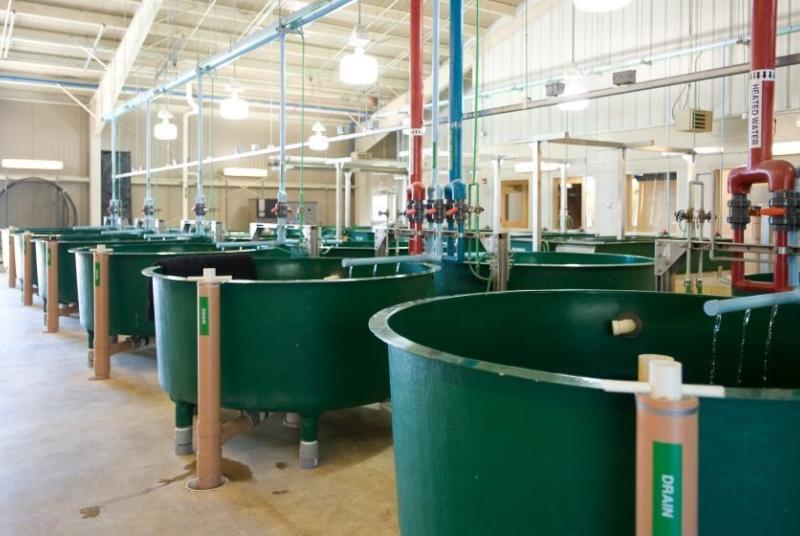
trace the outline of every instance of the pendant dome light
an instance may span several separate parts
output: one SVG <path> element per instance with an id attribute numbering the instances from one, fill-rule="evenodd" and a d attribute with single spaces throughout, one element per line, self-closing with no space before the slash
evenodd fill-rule
<path id="1" fill-rule="evenodd" d="M 313 134 L 309 137 L 308 146 L 311 150 L 318 151 L 326 151 L 329 147 L 329 138 L 324 134 L 326 130 L 325 128 L 319 120 L 317 120 L 312 127 Z"/>
<path id="2" fill-rule="evenodd" d="M 569 97 L 582 95 L 587 93 L 586 80 L 577 70 L 575 72 L 571 72 L 563 77 L 563 81 L 565 85 L 564 91 L 560 97 Z M 564 111 L 581 111 L 586 109 L 589 103 L 587 98 L 559 103 L 557 106 L 558 109 Z"/>
<path id="3" fill-rule="evenodd" d="M 249 115 L 249 103 L 240 97 L 243 92 L 243 87 L 234 80 L 226 88 L 230 95 L 229 97 L 221 101 L 220 106 L 220 116 L 225 119 L 230 120 L 245 120 Z"/>
<path id="4" fill-rule="evenodd" d="M 362 26 L 361 19 L 361 2 L 359 0 L 358 5 L 358 21 L 352 33 L 348 44 L 354 48 L 354 52 L 346 55 L 342 58 L 339 67 L 339 72 L 340 80 L 344 83 L 352 85 L 372 85 L 377 81 L 378 75 L 378 63 L 375 57 L 365 53 L 364 48 L 369 43 L 369 39 L 366 29 Z"/>
<path id="5" fill-rule="evenodd" d="M 573 0 L 575 8 L 580 11 L 597 13 L 600 12 L 609 12 L 623 8 L 630 4 L 631 0 Z"/>
<path id="6" fill-rule="evenodd" d="M 177 137 L 177 126 L 170 121 L 174 116 L 166 109 L 163 109 L 158 112 L 157 116 L 161 121 L 155 125 L 153 134 L 156 139 L 162 141 L 174 141 Z"/>

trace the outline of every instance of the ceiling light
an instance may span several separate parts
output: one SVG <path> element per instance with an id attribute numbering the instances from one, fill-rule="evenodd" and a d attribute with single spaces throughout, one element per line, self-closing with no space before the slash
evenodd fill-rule
<path id="1" fill-rule="evenodd" d="M 565 88 L 560 97 L 572 97 L 587 94 L 587 89 L 584 77 L 579 74 L 565 76 L 564 80 Z M 566 102 L 562 102 L 557 105 L 558 109 L 564 111 L 580 111 L 585 110 L 588 106 L 588 99 L 580 99 Z"/>
<path id="2" fill-rule="evenodd" d="M 577 10 L 587 12 L 592 12 L 596 13 L 601 12 L 607 12 L 617 10 L 626 7 L 632 0 L 573 0 L 574 5 Z"/>
<path id="3" fill-rule="evenodd" d="M 719 154 L 724 153 L 724 148 L 720 146 L 701 146 L 699 147 L 695 147 L 694 150 L 695 153 L 700 155 Z"/>
<path id="4" fill-rule="evenodd" d="M 359 22 L 354 28 L 351 34 L 349 41 L 349 45 L 355 48 L 362 48 L 366 46 L 370 42 L 369 38 L 368 33 L 364 27 Z"/>
<path id="5" fill-rule="evenodd" d="M 230 94 L 229 97 L 221 101 L 220 106 L 220 114 L 222 118 L 229 120 L 243 120 L 247 118 L 249 114 L 249 103 L 239 96 L 244 90 L 239 84 L 234 82 L 228 85 L 227 89 Z"/>
<path id="6" fill-rule="evenodd" d="M 63 161 L 47 160 L 21 159 L 3 159 L 0 162 L 0 166 L 7 169 L 40 170 L 50 170 L 54 171 L 63 170 Z"/>
<path id="7" fill-rule="evenodd" d="M 176 139 L 178 134 L 176 125 L 170 121 L 174 116 L 168 111 L 164 109 L 158 112 L 158 118 L 162 120 L 155 125 L 153 134 L 156 139 L 162 141 L 171 141 Z"/>
<path id="8" fill-rule="evenodd" d="M 241 177 L 264 178 L 268 177 L 268 169 L 260 168 L 231 167 L 225 167 L 223 170 L 223 175 L 229 177 Z"/>
<path id="9" fill-rule="evenodd" d="M 789 141 L 785 142 L 777 142 L 773 144 L 773 155 L 778 156 L 795 155 L 800 154 L 800 141 Z"/>
<path id="10" fill-rule="evenodd" d="M 339 70 L 340 80 L 344 83 L 352 85 L 370 85 L 376 82 L 378 75 L 378 64 L 376 58 L 370 55 L 364 53 L 363 47 L 356 47 L 354 52 L 343 57 L 340 63 Z"/>
<path id="11" fill-rule="evenodd" d="M 324 133 L 326 130 L 320 121 L 316 121 L 312 128 L 313 134 L 309 137 L 308 144 L 309 149 L 317 151 L 326 151 L 329 146 L 329 139 Z"/>

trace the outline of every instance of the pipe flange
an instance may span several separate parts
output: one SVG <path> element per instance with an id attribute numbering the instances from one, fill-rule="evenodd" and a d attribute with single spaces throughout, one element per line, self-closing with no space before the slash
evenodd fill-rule
<path id="1" fill-rule="evenodd" d="M 783 209 L 785 213 L 779 216 L 770 216 L 770 224 L 777 227 L 781 228 L 781 230 L 792 231 L 797 230 L 800 225 L 800 192 L 790 191 L 779 191 L 773 193 L 769 201 L 770 208 L 779 208 Z"/>
<path id="2" fill-rule="evenodd" d="M 733 194 L 727 204 L 729 211 L 727 221 L 734 229 L 744 229 L 750 222 L 751 200 L 744 194 Z"/>

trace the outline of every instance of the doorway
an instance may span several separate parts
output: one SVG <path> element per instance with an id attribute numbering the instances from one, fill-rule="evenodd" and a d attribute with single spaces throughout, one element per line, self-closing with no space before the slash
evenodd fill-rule
<path id="1" fill-rule="evenodd" d="M 528 216 L 529 211 L 528 184 L 528 180 L 510 180 L 506 181 L 501 181 L 501 206 L 500 223 L 502 228 L 508 230 L 523 230 L 529 227 Z"/>
<path id="2" fill-rule="evenodd" d="M 566 204 L 567 212 L 567 219 L 566 226 L 567 230 L 578 230 L 584 227 L 583 215 L 584 213 L 583 208 L 585 205 L 585 191 L 583 187 L 583 177 L 567 177 L 567 200 Z M 553 179 L 552 196 L 552 229 L 556 230 L 560 229 L 560 178 L 557 177 Z"/>

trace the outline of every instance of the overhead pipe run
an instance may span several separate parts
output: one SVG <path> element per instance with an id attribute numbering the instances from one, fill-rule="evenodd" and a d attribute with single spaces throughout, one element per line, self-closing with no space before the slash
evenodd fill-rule
<path id="1" fill-rule="evenodd" d="M 409 184 L 406 194 L 407 202 L 406 215 L 413 233 L 409 240 L 409 254 L 418 255 L 422 253 L 424 248 L 424 241 L 422 231 L 422 225 L 425 218 L 425 202 L 426 190 L 423 184 L 423 110 L 424 98 L 423 94 L 422 43 L 422 0 L 410 0 L 410 50 L 409 57 L 410 79 L 410 133 Z"/>
<path id="2" fill-rule="evenodd" d="M 454 256 L 459 260 L 463 260 L 465 251 L 463 240 L 464 223 L 467 215 L 466 204 L 466 187 L 462 177 L 462 154 L 463 86 L 463 0 L 450 0 L 450 32 L 449 55 L 450 66 L 449 77 L 449 100 L 450 154 L 449 183 L 445 189 L 445 217 L 450 231 L 457 229 L 459 238 L 455 244 L 452 238 L 448 238 L 447 248 L 449 256 Z"/>
<path id="3" fill-rule="evenodd" d="M 772 150 L 774 129 L 774 99 L 776 55 L 777 0 L 760 0 L 753 2 L 751 21 L 752 25 L 751 64 L 749 79 L 750 103 L 749 107 L 748 136 L 749 155 L 747 167 L 731 170 L 728 181 L 728 190 L 730 194 L 728 222 L 733 230 L 733 242 L 740 244 L 744 242 L 744 232 L 751 219 L 752 207 L 748 196 L 753 184 L 767 184 L 770 192 L 769 208 L 762 211 L 762 215 L 769 215 L 774 236 L 775 254 L 774 276 L 772 282 L 754 282 L 745 279 L 743 253 L 737 252 L 731 268 L 731 281 L 734 288 L 742 290 L 769 292 L 779 292 L 789 290 L 789 231 L 795 232 L 800 226 L 800 193 L 796 189 L 796 171 L 792 163 L 782 160 L 773 160 Z"/>

